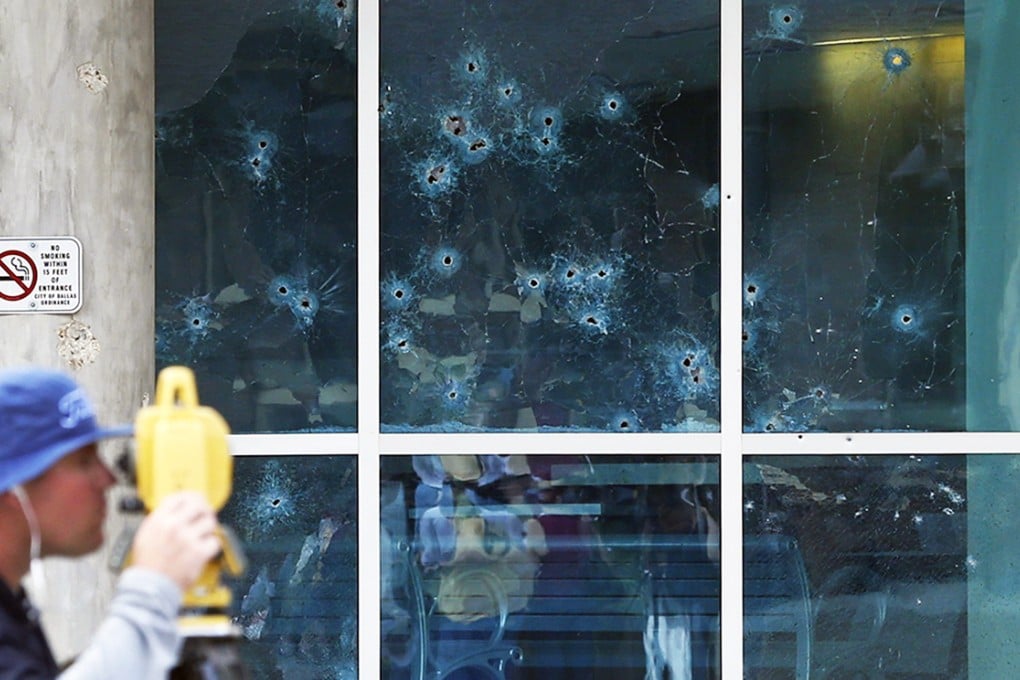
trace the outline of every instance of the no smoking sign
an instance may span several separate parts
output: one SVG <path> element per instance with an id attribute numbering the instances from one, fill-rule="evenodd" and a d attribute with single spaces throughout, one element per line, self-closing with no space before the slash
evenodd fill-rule
<path id="1" fill-rule="evenodd" d="M 82 251 L 80 242 L 75 237 L 40 237 L 36 238 L 0 238 L 0 314 L 33 313 L 67 314 L 77 312 L 82 304 Z"/>

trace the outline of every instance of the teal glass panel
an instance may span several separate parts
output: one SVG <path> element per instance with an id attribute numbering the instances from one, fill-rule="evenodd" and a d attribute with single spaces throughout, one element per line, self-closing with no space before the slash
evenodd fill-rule
<path id="1" fill-rule="evenodd" d="M 719 271 L 719 11 L 717 3 L 636 2 L 591 4 L 558 2 L 426 3 L 410 0 L 390 0 L 381 4 L 381 380 L 381 414 L 383 431 L 583 430 L 588 431 L 717 431 L 719 426 L 718 313 Z"/>
<path id="2" fill-rule="evenodd" d="M 744 361 L 745 431 L 793 431 L 966 430 L 967 317 L 964 297 L 966 228 L 964 54 L 964 2 L 935 0 L 909 3 L 879 0 L 837 5 L 816 2 L 744 3 Z"/>
<path id="3" fill-rule="evenodd" d="M 243 545 L 248 562 L 246 573 L 231 584 L 234 597 L 231 609 L 234 621 L 243 637 L 240 644 L 241 654 L 252 680 L 324 678 L 351 680 L 358 678 L 358 540 L 357 461 L 355 456 L 285 456 L 235 458 L 234 494 L 219 515 L 221 522 L 234 530 Z"/>
<path id="4" fill-rule="evenodd" d="M 966 268 L 968 342 L 967 347 L 967 429 L 973 431 L 1020 430 L 1020 344 L 1016 277 L 1020 274 L 1020 204 L 1013 198 L 1020 176 L 1020 130 L 1014 93 L 1020 91 L 1020 71 L 1016 67 L 1016 28 L 1020 23 L 1020 4 L 1006 0 L 967 0 L 967 54 L 980 56 L 969 61 L 966 88 L 967 112 L 967 261 L 974 264 Z"/>
<path id="5" fill-rule="evenodd" d="M 525 678 L 706 679 L 719 677 L 719 611 L 720 603 L 718 458 L 689 456 L 419 455 L 383 457 L 381 473 L 381 665 L 383 678 L 484 678 L 502 680 Z"/>
<path id="6" fill-rule="evenodd" d="M 1020 481 L 1017 455 L 883 455 L 879 456 L 756 456 L 744 458 L 744 545 L 764 545 L 770 549 L 745 550 L 745 678 L 993 678 L 1014 676 L 1019 647 L 1020 584 L 1014 558 L 1020 548 L 1015 490 Z"/>
<path id="7" fill-rule="evenodd" d="M 223 413 L 235 432 L 342 431 L 355 428 L 357 395 L 356 262 L 357 167 L 355 105 L 356 71 L 354 3 L 325 0 L 159 0 L 156 4 L 156 368 L 180 363 L 194 368 L 203 400 Z"/>

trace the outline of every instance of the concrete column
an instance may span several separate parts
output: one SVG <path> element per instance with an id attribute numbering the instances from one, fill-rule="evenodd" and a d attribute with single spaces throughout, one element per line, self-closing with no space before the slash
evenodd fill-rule
<path id="1" fill-rule="evenodd" d="M 153 0 L 79 0 L 70 3 L 33 0 L 4 0 L 0 5 L 0 219 L 0 237 L 73 236 L 81 240 L 83 255 L 82 308 L 74 316 L 41 314 L 0 315 L 0 366 L 37 364 L 71 370 L 90 393 L 102 422 L 131 421 L 154 381 L 153 324 L 153 213 L 154 209 Z M 105 554 L 85 560 L 59 560 L 47 565 L 48 596 L 43 604 L 43 620 L 59 661 L 81 651 L 101 620 L 111 594 L 114 577 L 105 566 Z M 116 537 L 121 520 L 112 509 L 107 541 Z"/>

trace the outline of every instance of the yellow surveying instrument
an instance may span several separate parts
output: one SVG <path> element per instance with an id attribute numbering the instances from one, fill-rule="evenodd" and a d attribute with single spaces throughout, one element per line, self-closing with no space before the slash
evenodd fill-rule
<path id="1" fill-rule="evenodd" d="M 151 511 L 169 494 L 185 490 L 202 492 L 213 510 L 219 511 L 229 499 L 232 484 L 233 461 L 227 445 L 228 426 L 220 414 L 212 408 L 199 405 L 194 373 L 184 366 L 171 366 L 162 370 L 157 379 L 155 403 L 140 410 L 135 420 L 135 453 L 133 466 L 138 498 L 146 511 Z M 238 654 L 240 632 L 231 620 L 228 611 L 232 592 L 220 581 L 223 574 L 240 575 L 245 567 L 243 554 L 230 529 L 220 526 L 222 553 L 206 565 L 200 578 L 184 595 L 178 623 L 184 642 L 180 663 L 169 676 L 173 680 L 195 680 L 244 679 L 248 677 Z"/>

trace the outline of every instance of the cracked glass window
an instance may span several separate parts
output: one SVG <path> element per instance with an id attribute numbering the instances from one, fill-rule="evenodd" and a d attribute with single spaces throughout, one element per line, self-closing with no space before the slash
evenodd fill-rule
<path id="1" fill-rule="evenodd" d="M 356 48 L 354 1 L 320 0 L 234 0 L 212 3 L 189 0 L 156 2 L 156 346 L 157 368 L 180 363 L 194 368 L 204 401 L 222 412 L 235 432 L 353 430 L 356 423 L 357 379 L 356 334 Z"/>
<path id="2" fill-rule="evenodd" d="M 383 431 L 544 430 L 622 431 L 716 431 L 719 426 L 718 317 L 719 267 L 719 12 L 715 2 L 541 3 L 385 1 L 381 3 L 381 414 Z"/>
<path id="3" fill-rule="evenodd" d="M 1012 676 L 1020 644 L 1016 623 L 1016 602 L 1020 592 L 1014 562 L 1018 547 L 1016 489 L 1020 476 L 1016 455 L 755 456 L 744 459 L 744 513 L 745 669 L 747 678 L 809 677 L 814 678 L 987 678 Z"/>
<path id="4" fill-rule="evenodd" d="M 240 649 L 252 680 L 326 678 L 353 680 L 358 677 L 358 601 L 357 462 L 354 456 L 299 456 L 239 457 L 235 459 L 234 495 L 220 514 L 220 521 L 234 530 L 243 543 L 248 563 L 246 573 L 233 581 L 232 615 L 243 637 Z"/>
<path id="5" fill-rule="evenodd" d="M 834 6 L 827 3 L 744 3 L 744 348 L 745 430 L 750 431 L 960 430 L 965 429 L 966 337 L 964 298 L 964 1 L 919 0 L 910 2 L 873 1 Z"/>
<path id="6" fill-rule="evenodd" d="M 682 678 L 708 680 L 719 677 L 719 615 L 720 601 L 718 456 L 551 455 L 427 455 L 383 457 L 381 473 L 381 677 L 391 680 L 432 677 L 512 679 L 539 678 Z"/>

